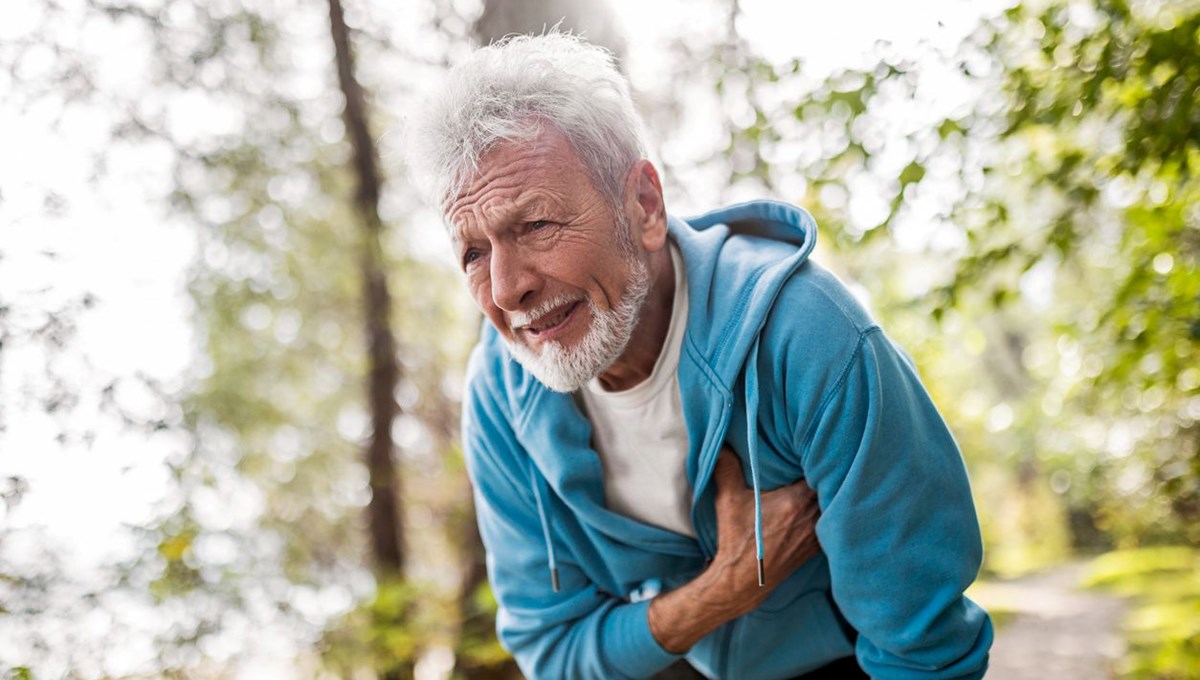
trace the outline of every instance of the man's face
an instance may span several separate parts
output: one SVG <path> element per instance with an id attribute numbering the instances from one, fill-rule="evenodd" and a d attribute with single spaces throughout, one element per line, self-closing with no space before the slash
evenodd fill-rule
<path id="1" fill-rule="evenodd" d="M 552 390 L 573 391 L 609 367 L 625 350 L 651 285 L 647 267 L 628 234 L 625 215 L 616 215 L 597 189 L 564 135 L 548 125 L 533 141 L 500 144 L 482 157 L 478 174 L 448 209 L 452 239 L 472 295 L 521 363 Z"/>

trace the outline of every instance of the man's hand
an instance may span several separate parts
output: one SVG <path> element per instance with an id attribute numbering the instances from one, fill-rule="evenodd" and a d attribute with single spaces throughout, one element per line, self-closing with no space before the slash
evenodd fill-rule
<path id="1" fill-rule="evenodd" d="M 718 539 L 718 551 L 708 570 L 716 579 L 717 591 L 728 595 L 728 605 L 739 615 L 750 612 L 759 606 L 779 583 L 819 550 L 815 527 L 819 514 L 816 494 L 803 480 L 762 494 L 762 528 L 765 563 L 765 586 L 758 586 L 757 557 L 755 535 L 753 491 L 745 486 L 741 462 L 731 450 L 723 448 L 713 473 L 717 485 L 716 504 Z"/>
<path id="2" fill-rule="evenodd" d="M 765 587 L 758 586 L 757 557 L 754 527 L 754 492 L 746 487 L 740 461 L 728 447 L 723 447 L 714 470 L 718 540 L 718 552 L 707 569 L 692 582 L 652 600 L 648 614 L 651 631 L 663 648 L 673 653 L 683 653 L 703 637 L 721 625 L 758 607 L 781 581 L 819 550 L 815 527 L 819 512 L 815 493 L 803 480 L 762 494 L 763 539 L 765 562 Z"/>

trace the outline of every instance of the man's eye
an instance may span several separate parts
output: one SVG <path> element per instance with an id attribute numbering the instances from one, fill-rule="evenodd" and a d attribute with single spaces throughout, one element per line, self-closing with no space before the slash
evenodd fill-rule
<path id="1" fill-rule="evenodd" d="M 548 226 L 550 226 L 551 222 L 544 220 L 538 220 L 534 221 L 528 222 L 526 224 L 528 231 L 537 231 L 542 229 Z"/>
<path id="2" fill-rule="evenodd" d="M 465 268 L 480 257 L 480 252 L 474 249 L 470 249 L 463 254 L 462 261 L 463 267 Z"/>

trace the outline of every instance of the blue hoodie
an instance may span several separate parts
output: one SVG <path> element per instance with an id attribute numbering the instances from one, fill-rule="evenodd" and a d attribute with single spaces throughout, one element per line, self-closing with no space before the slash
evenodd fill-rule
<path id="1" fill-rule="evenodd" d="M 550 391 L 520 366 L 488 323 L 470 364 L 463 416 L 463 440 L 492 587 L 498 602 L 497 633 L 529 678 L 637 678 L 650 676 L 680 658 L 663 650 L 647 627 L 648 596 L 677 587 L 696 576 L 716 552 L 713 469 L 722 443 L 733 447 L 756 494 L 804 479 L 817 491 L 821 513 L 816 529 L 823 550 L 780 584 L 757 610 L 719 627 L 685 654 L 690 663 L 710 678 L 791 678 L 853 653 L 872 678 L 980 678 L 986 669 L 993 628 L 986 613 L 962 594 L 976 575 L 983 556 L 978 524 L 961 455 L 907 356 L 895 347 L 837 279 L 808 258 L 816 239 L 816 225 L 804 210 L 779 202 L 752 202 L 685 220 L 669 218 L 669 232 L 685 260 L 690 307 L 678 372 L 689 443 L 686 474 L 693 490 L 692 518 L 697 538 L 683 536 L 606 510 L 601 461 L 590 445 L 591 427 L 571 396 Z"/>

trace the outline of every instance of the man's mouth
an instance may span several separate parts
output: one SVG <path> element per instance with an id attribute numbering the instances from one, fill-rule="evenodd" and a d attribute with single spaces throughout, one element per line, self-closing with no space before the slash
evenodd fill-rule
<path id="1" fill-rule="evenodd" d="M 530 323 L 520 327 L 520 329 L 536 337 L 543 335 L 561 326 L 566 322 L 581 303 L 581 301 L 574 302 L 563 305 L 536 319 Z"/>

